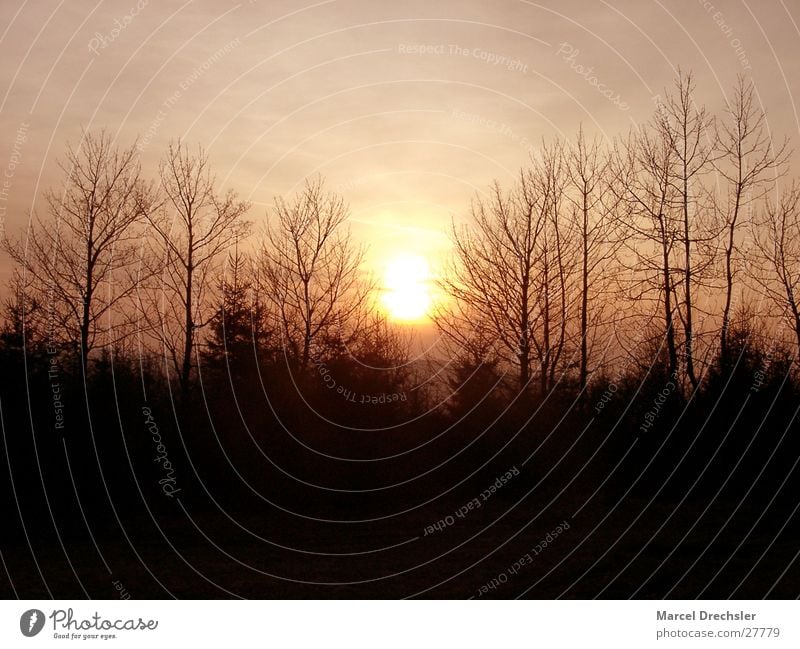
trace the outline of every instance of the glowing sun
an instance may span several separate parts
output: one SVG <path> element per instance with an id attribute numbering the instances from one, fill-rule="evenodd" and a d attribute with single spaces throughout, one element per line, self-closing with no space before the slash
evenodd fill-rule
<path id="1" fill-rule="evenodd" d="M 425 319 L 433 303 L 430 286 L 431 282 L 431 272 L 427 261 L 423 256 L 412 254 L 405 254 L 393 258 L 386 265 L 383 277 L 382 303 L 385 310 L 392 320 L 400 322 L 417 322 Z"/>

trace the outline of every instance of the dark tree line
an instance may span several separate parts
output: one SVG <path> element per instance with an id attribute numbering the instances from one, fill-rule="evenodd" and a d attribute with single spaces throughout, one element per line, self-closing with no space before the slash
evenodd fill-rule
<path id="1" fill-rule="evenodd" d="M 539 153 L 507 190 L 496 184 L 475 199 L 469 224 L 453 227 L 454 261 L 442 284 L 453 299 L 436 318 L 444 338 L 458 349 L 470 349 L 474 358 L 489 358 L 516 370 L 518 389 L 527 389 L 534 380 L 544 395 L 559 381 L 574 380 L 583 390 L 591 377 L 607 374 L 656 349 L 663 349 L 666 375 L 678 377 L 683 390 L 696 391 L 710 366 L 731 361 L 731 323 L 735 315 L 750 314 L 754 331 L 779 333 L 783 322 L 796 332 L 797 260 L 791 249 L 797 239 L 796 189 L 784 180 L 789 145 L 772 141 L 766 129 L 765 116 L 756 104 L 753 88 L 740 79 L 720 117 L 711 114 L 693 100 L 694 83 L 690 74 L 682 74 L 657 107 L 650 122 L 609 144 L 587 138 L 581 129 L 574 141 L 558 140 L 540 145 Z M 603 345 L 613 338 L 633 341 L 642 330 L 649 334 L 635 344 Z"/>
<path id="2" fill-rule="evenodd" d="M 440 336 L 426 363 L 415 357 L 411 336 L 376 309 L 378 288 L 364 266 L 365 252 L 347 229 L 349 206 L 318 177 L 309 179 L 290 196 L 276 198 L 262 228 L 254 228 L 251 205 L 219 184 L 205 151 L 177 141 L 169 146 L 153 180 L 139 166 L 134 148 L 119 147 L 107 133 L 86 134 L 63 158 L 63 183 L 46 194 L 46 214 L 34 215 L 28 232 L 4 244 L 16 267 L 5 297 L 0 347 L 0 412 L 5 521 L 2 543 L 22 557 L 29 541 L 81 558 L 101 546 L 116 573 L 136 575 L 137 595 L 165 596 L 153 573 L 183 594 L 221 596 L 194 573 L 163 557 L 197 559 L 226 584 L 233 555 L 309 579 L 265 581 L 248 569 L 227 585 L 263 597 L 282 587 L 292 594 L 330 595 L 309 585 L 323 575 L 386 595 L 372 563 L 375 539 L 392 552 L 392 567 L 423 562 L 425 577 L 451 549 L 467 582 L 479 573 L 489 541 L 513 563 L 549 530 L 546 515 L 569 516 L 577 540 L 566 542 L 552 592 L 556 597 L 586 579 L 582 594 L 610 593 L 607 575 L 620 575 L 612 594 L 629 597 L 634 584 L 654 579 L 653 564 L 684 574 L 707 567 L 692 552 L 727 552 L 743 537 L 719 583 L 751 579 L 758 597 L 779 581 L 786 592 L 796 545 L 780 536 L 796 506 L 798 441 L 797 357 L 800 352 L 800 184 L 787 180 L 788 144 L 772 142 L 752 88 L 741 80 L 718 115 L 694 104 L 690 75 L 681 75 L 648 122 L 611 142 L 579 132 L 545 143 L 507 185 L 496 182 L 475 197 L 462 224 L 452 224 L 452 256 L 440 282 L 444 298 L 431 318 Z M 515 479 L 446 532 L 425 536 L 422 530 L 470 502 L 512 467 Z M 54 591 L 76 597 L 73 564 L 59 566 L 59 551 L 41 554 L 64 585 Z M 694 598 L 701 580 L 686 580 L 679 593 Z M 99 570 L 91 593 L 108 587 L 108 572 Z M 557 565 L 556 547 L 542 569 Z"/>
<path id="3" fill-rule="evenodd" d="M 786 182 L 788 144 L 772 142 L 752 87 L 740 79 L 719 116 L 694 103 L 692 75 L 682 73 L 658 104 L 650 121 L 609 143 L 580 131 L 574 139 L 547 141 L 507 188 L 497 182 L 475 198 L 466 224 L 452 226 L 453 255 L 440 283 L 446 296 L 433 316 L 451 364 L 439 383 L 417 393 L 453 404 L 463 400 L 466 385 L 542 395 L 573 385 L 580 394 L 632 365 L 676 378 L 683 395 L 698 390 L 711 369 L 736 362 L 731 342 L 734 320 L 765 337 L 771 331 L 783 345 L 782 324 L 795 336 L 793 358 L 800 352 L 800 310 L 798 302 L 800 211 L 796 186 Z M 84 375 L 112 350 L 117 358 L 147 356 L 187 403 L 206 363 L 206 376 L 237 375 L 245 365 L 280 364 L 308 380 L 318 380 L 323 367 L 338 363 L 357 375 L 363 357 L 387 363 L 410 356 L 409 341 L 374 310 L 375 284 L 363 267 L 364 252 L 347 230 L 348 205 L 318 177 L 310 180 L 291 198 L 277 197 L 263 230 L 254 236 L 247 202 L 219 187 L 205 152 L 177 141 L 169 146 L 154 181 L 144 178 L 134 147 L 120 147 L 104 132 L 85 134 L 78 147 L 69 147 L 63 163 L 63 185 L 47 193 L 47 216 L 34 218 L 27 234 L 4 245 L 17 266 L 5 309 L 7 339 L 31 349 L 44 344 L 73 359 Z"/>

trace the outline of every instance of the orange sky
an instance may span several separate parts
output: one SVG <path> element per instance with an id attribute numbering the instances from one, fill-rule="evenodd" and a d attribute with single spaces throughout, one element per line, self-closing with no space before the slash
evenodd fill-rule
<path id="1" fill-rule="evenodd" d="M 292 192 L 305 177 L 319 171 L 351 201 L 353 233 L 370 245 L 369 266 L 379 273 L 394 256 L 420 255 L 434 268 L 448 248 L 446 230 L 451 217 L 464 218 L 471 196 L 496 178 L 506 182 L 543 136 L 574 133 L 580 123 L 611 138 L 650 115 L 654 95 L 672 80 L 677 64 L 695 71 L 699 98 L 717 111 L 738 72 L 751 77 L 768 112 L 771 127 L 780 135 L 796 135 L 800 6 L 778 0 L 755 3 L 688 1 L 543 2 L 474 0 L 382 2 L 363 0 L 237 2 L 165 2 L 126 0 L 100 3 L 43 1 L 23 5 L 17 0 L 0 5 L 0 139 L 0 216 L 8 233 L 21 233 L 31 210 L 44 210 L 40 191 L 59 182 L 56 161 L 68 140 L 77 142 L 81 128 L 109 127 L 125 145 L 140 137 L 143 164 L 151 173 L 168 140 L 179 136 L 207 147 L 221 183 L 254 202 L 250 218 L 261 222 L 274 195 Z M 0 258 L 0 279 L 7 278 L 9 261 Z"/>

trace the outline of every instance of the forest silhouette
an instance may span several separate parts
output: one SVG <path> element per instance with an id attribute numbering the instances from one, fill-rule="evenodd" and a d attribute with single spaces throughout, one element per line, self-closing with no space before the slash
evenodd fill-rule
<path id="1" fill-rule="evenodd" d="M 468 213 L 451 227 L 452 254 L 438 281 L 442 298 L 429 315 L 436 341 L 424 355 L 408 329 L 380 310 L 378 282 L 365 270 L 365 248 L 348 232 L 349 204 L 316 175 L 294 194 L 276 198 L 261 228 L 249 203 L 219 185 L 205 150 L 178 140 L 168 146 L 155 178 L 145 177 L 135 144 L 121 147 L 107 131 L 89 132 L 62 157 L 63 183 L 45 194 L 46 212 L 32 217 L 28 232 L 3 242 L 16 267 L 6 292 L 0 347 L 3 448 L 3 557 L 11 578 L 3 587 L 4 597 L 115 597 L 120 582 L 134 598 L 191 597 L 794 597 L 800 569 L 796 561 L 798 360 L 800 335 L 800 186 L 790 178 L 790 143 L 774 141 L 750 85 L 740 79 L 727 105 L 713 112 L 694 103 L 692 74 L 682 72 L 655 105 L 651 121 L 612 141 L 586 134 L 541 143 L 510 184 L 493 183 L 473 197 Z"/>

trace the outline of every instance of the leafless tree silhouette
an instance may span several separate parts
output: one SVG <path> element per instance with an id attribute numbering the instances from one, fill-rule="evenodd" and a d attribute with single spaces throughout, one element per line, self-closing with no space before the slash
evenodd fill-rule
<path id="1" fill-rule="evenodd" d="M 800 358 L 800 185 L 795 181 L 788 187 L 782 190 L 777 198 L 766 201 L 763 214 L 754 228 L 754 239 L 758 253 L 759 267 L 754 278 L 761 292 L 776 306 L 781 317 L 795 334 L 797 347 L 796 358 Z"/>
<path id="2" fill-rule="evenodd" d="M 675 328 L 675 266 L 674 257 L 679 225 L 671 208 L 676 200 L 676 192 L 671 180 L 676 162 L 672 147 L 651 128 L 645 127 L 615 147 L 613 162 L 613 188 L 618 197 L 627 203 L 629 216 L 622 223 L 626 233 L 620 256 L 622 261 L 635 273 L 632 283 L 628 288 L 628 299 L 640 309 L 644 303 L 656 302 L 662 310 L 662 323 L 669 373 L 673 376 L 678 370 L 678 347 Z"/>
<path id="3" fill-rule="evenodd" d="M 277 197 L 260 252 L 261 295 L 266 302 L 291 360 L 306 369 L 311 358 L 322 358 L 339 346 L 347 344 L 362 326 L 371 285 L 361 273 L 364 249 L 355 245 L 346 224 L 349 208 L 340 196 L 325 189 L 324 180 L 319 176 L 306 182 L 302 190 L 290 201 Z"/>
<path id="4" fill-rule="evenodd" d="M 567 170 L 569 182 L 569 190 L 566 195 L 572 206 L 571 214 L 575 222 L 578 239 L 579 275 L 579 340 L 580 348 L 579 371 L 579 384 L 581 389 L 585 389 L 590 372 L 589 355 L 592 335 L 602 323 L 604 309 L 610 298 L 609 278 L 617 266 L 615 259 L 621 240 L 618 208 L 620 201 L 611 189 L 610 161 L 598 137 L 588 141 L 581 127 L 574 142 L 569 146 L 567 156 Z"/>
<path id="5" fill-rule="evenodd" d="M 140 232 L 134 227 L 152 201 L 151 190 L 142 179 L 136 146 L 121 150 L 103 130 L 97 134 L 86 133 L 77 148 L 68 147 L 66 158 L 59 164 L 65 175 L 63 190 L 46 192 L 49 218 L 36 218 L 26 239 L 14 242 L 6 240 L 5 247 L 30 282 L 29 288 L 44 307 L 48 337 L 53 341 L 64 341 L 76 348 L 84 374 L 92 350 L 99 344 L 113 344 L 124 329 L 125 313 L 115 313 L 113 309 L 133 292 L 135 284 L 132 274 Z"/>
<path id="6" fill-rule="evenodd" d="M 452 224 L 454 258 L 442 281 L 442 288 L 451 298 L 436 316 L 436 324 L 444 337 L 457 344 L 480 343 L 480 355 L 486 354 L 486 341 L 490 340 L 498 356 L 516 369 L 519 389 L 526 390 L 530 381 L 533 358 L 538 357 L 542 383 L 547 384 L 554 347 L 550 339 L 553 321 L 551 316 L 553 289 L 561 280 L 557 261 L 546 248 L 549 243 L 557 243 L 556 235 L 547 240 L 546 233 L 552 222 L 557 189 L 552 171 L 544 164 L 521 171 L 513 187 L 506 191 L 495 182 L 488 198 L 475 197 L 472 206 L 471 223 L 461 227 Z"/>
<path id="7" fill-rule="evenodd" d="M 162 345 L 169 363 L 177 376 L 183 398 L 188 398 L 193 368 L 195 347 L 199 330 L 207 324 L 214 312 L 209 297 L 210 281 L 228 249 L 247 234 L 250 224 L 243 218 L 250 207 L 248 202 L 240 201 L 232 189 L 222 195 L 217 191 L 206 153 L 199 146 L 196 154 L 191 154 L 184 143 L 171 143 L 160 168 L 162 198 L 158 205 L 147 211 L 147 218 L 154 235 L 148 259 L 156 280 L 140 291 L 143 318 Z"/>
<path id="8" fill-rule="evenodd" d="M 765 114 L 755 103 L 753 86 L 740 76 L 727 107 L 725 118 L 717 122 L 716 139 L 717 152 L 714 162 L 714 167 L 721 180 L 721 186 L 713 195 L 714 208 L 722 230 L 721 243 L 724 266 L 724 287 L 725 291 L 720 334 L 720 355 L 724 360 L 728 351 L 728 337 L 734 288 L 739 271 L 738 265 L 742 243 L 741 231 L 748 232 L 753 205 L 764 197 L 770 182 L 775 180 L 785 172 L 784 166 L 788 157 L 788 142 L 775 146 L 767 129 Z"/>
<path id="9" fill-rule="evenodd" d="M 683 323 L 685 373 L 694 389 L 700 381 L 695 366 L 695 315 L 696 308 L 693 291 L 701 276 L 711 265 L 713 257 L 710 253 L 714 236 L 712 225 L 701 202 L 703 196 L 701 181 L 704 174 L 709 171 L 713 153 L 713 144 L 710 137 L 713 126 L 713 118 L 709 116 L 704 106 L 698 106 L 693 99 L 694 83 L 691 73 L 679 72 L 673 91 L 668 93 L 656 112 L 655 125 L 657 134 L 670 149 L 675 164 L 669 166 L 670 175 L 668 179 L 676 196 L 680 227 L 676 230 L 677 242 L 681 249 L 682 297 L 679 310 Z"/>

